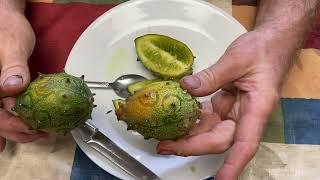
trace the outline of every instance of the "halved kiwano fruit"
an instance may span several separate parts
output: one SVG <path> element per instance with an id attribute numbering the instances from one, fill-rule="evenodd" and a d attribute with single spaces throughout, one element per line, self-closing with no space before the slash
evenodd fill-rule
<path id="1" fill-rule="evenodd" d="M 167 80 L 168 79 L 176 80 L 181 78 L 192 73 L 192 66 L 195 58 L 192 52 L 187 45 L 177 40 L 167 36 L 156 34 L 148 34 L 139 37 L 135 39 L 135 45 L 138 57 L 145 67 L 150 70 L 153 74 L 159 78 Z"/>

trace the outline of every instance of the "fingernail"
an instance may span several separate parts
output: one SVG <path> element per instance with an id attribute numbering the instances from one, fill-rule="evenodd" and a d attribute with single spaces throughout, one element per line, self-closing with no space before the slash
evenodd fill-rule
<path id="1" fill-rule="evenodd" d="M 188 87 L 192 89 L 196 89 L 200 87 L 201 86 L 201 82 L 199 78 L 195 76 L 188 76 L 183 79 L 183 83 Z"/>
<path id="2" fill-rule="evenodd" d="M 9 77 L 4 81 L 3 86 L 18 86 L 22 84 L 23 82 L 23 77 L 20 75 L 13 75 Z"/>
<path id="3" fill-rule="evenodd" d="M 175 153 L 171 151 L 159 151 L 158 154 L 163 155 L 173 155 Z"/>

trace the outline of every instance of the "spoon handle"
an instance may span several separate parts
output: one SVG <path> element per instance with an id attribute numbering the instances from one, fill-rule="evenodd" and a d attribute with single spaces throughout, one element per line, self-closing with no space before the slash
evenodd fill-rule
<path id="1" fill-rule="evenodd" d="M 86 81 L 87 86 L 90 88 L 97 88 L 110 89 L 112 84 L 113 83 L 103 82 L 88 81 Z"/>

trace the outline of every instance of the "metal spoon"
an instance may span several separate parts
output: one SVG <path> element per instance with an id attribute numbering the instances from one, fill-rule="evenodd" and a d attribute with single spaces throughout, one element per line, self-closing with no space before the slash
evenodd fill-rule
<path id="1" fill-rule="evenodd" d="M 142 76 L 134 74 L 128 74 L 119 77 L 113 82 L 112 83 L 106 82 L 87 81 L 85 81 L 89 88 L 104 89 L 113 89 L 117 95 L 123 98 L 127 98 L 129 95 L 129 93 L 127 89 L 128 87 L 129 86 L 140 81 L 145 80 L 146 80 L 146 78 Z"/>

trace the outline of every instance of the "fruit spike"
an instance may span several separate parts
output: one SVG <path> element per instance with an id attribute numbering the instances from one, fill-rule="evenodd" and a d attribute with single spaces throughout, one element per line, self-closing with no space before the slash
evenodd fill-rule
<path id="1" fill-rule="evenodd" d="M 133 130 L 133 127 L 129 125 L 128 124 L 127 131 L 132 130 Z"/>
<path id="2" fill-rule="evenodd" d="M 112 111 L 113 110 L 109 110 L 106 114 L 110 114 Z"/>
<path id="3" fill-rule="evenodd" d="M 82 87 L 85 83 L 84 79 L 84 75 L 83 74 L 80 78 L 82 79 L 81 84 Z"/>
<path id="4" fill-rule="evenodd" d="M 40 72 L 38 72 L 38 77 L 41 78 L 45 75 L 44 74 Z"/>
<path id="5" fill-rule="evenodd" d="M 97 105 L 93 105 L 94 108 L 98 106 Z"/>
<path id="6" fill-rule="evenodd" d="M 96 94 L 97 93 L 92 93 L 92 96 L 95 96 Z"/>
<path id="7" fill-rule="evenodd" d="M 147 136 L 143 138 L 146 140 L 149 140 L 151 138 Z"/>

